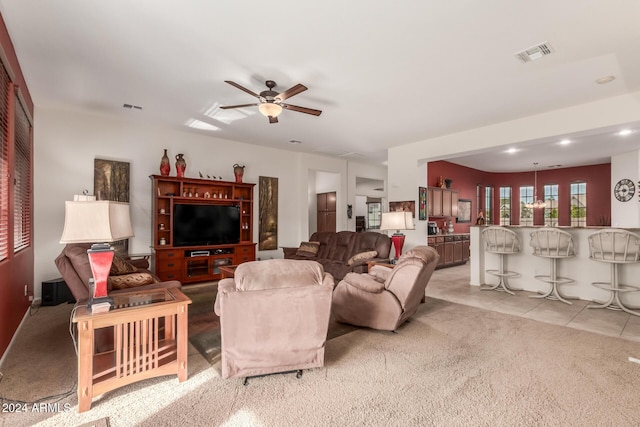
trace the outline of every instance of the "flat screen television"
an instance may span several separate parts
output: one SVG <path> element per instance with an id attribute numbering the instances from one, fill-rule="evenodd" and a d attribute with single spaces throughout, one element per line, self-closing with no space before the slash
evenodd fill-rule
<path id="1" fill-rule="evenodd" d="M 236 206 L 185 204 L 175 204 L 173 216 L 173 246 L 206 246 L 230 244 L 237 244 L 240 240 L 240 208 Z"/>

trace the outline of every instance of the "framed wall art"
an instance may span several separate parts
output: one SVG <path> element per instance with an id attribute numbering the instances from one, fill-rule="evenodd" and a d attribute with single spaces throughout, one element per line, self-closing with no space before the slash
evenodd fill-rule
<path id="1" fill-rule="evenodd" d="M 415 218 L 415 201 L 404 201 L 400 202 L 389 202 L 389 211 L 392 212 L 411 212 L 413 217 Z"/>
<path id="2" fill-rule="evenodd" d="M 258 250 L 274 250 L 278 248 L 278 178 L 267 177 L 259 176 L 259 237 Z"/>
<path id="3" fill-rule="evenodd" d="M 466 223 L 471 221 L 471 200 L 467 199 L 458 199 L 458 216 L 455 222 L 462 223 Z"/>
<path id="4" fill-rule="evenodd" d="M 427 220 L 427 188 L 425 187 L 419 187 L 419 220 Z"/>

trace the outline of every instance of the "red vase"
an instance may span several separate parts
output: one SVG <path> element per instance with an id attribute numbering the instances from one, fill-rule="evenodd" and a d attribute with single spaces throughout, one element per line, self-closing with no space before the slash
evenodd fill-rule
<path id="1" fill-rule="evenodd" d="M 237 164 L 234 164 L 233 166 L 234 170 L 235 180 L 236 183 L 242 183 L 243 173 L 244 175 L 244 170 L 245 166 L 241 166 Z"/>
<path id="2" fill-rule="evenodd" d="M 176 169 L 176 176 L 179 177 L 184 177 L 184 175 L 186 168 L 186 162 L 183 157 L 183 154 L 179 154 L 177 155 L 176 156 L 176 165 L 175 163 Z"/>
<path id="3" fill-rule="evenodd" d="M 170 172 L 170 163 L 169 159 L 167 155 L 167 149 L 164 149 L 164 154 L 161 160 L 160 167 L 160 172 L 162 176 L 169 176 Z"/>

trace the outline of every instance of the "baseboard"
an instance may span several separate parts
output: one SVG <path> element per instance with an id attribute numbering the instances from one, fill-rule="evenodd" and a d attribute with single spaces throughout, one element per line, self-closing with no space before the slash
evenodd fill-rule
<path id="1" fill-rule="evenodd" d="M 31 307 L 32 306 L 29 306 L 26 311 L 18 327 L 14 333 L 10 342 L 6 349 L 0 358 L 0 371 L 7 355 L 12 347 L 17 336 L 28 317 Z"/>

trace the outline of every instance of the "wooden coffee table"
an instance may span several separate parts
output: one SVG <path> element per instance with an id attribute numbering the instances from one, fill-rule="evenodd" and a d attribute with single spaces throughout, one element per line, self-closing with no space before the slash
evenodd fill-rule
<path id="1" fill-rule="evenodd" d="M 87 311 L 86 302 L 81 302 L 73 315 L 73 322 L 77 323 L 78 335 L 78 412 L 84 412 L 90 409 L 93 397 L 137 381 L 164 375 L 176 374 L 180 382 L 187 380 L 188 320 L 188 305 L 192 301 L 176 288 L 125 292 L 114 296 L 114 307 L 111 311 L 93 314 Z M 108 351 L 97 353 L 95 343 L 95 332 L 100 329 L 112 330 L 113 336 L 113 347 Z"/>
<path id="2" fill-rule="evenodd" d="M 223 266 L 219 267 L 219 270 L 223 279 L 226 278 L 234 278 L 235 272 L 237 265 L 226 265 L 228 266 Z"/>

